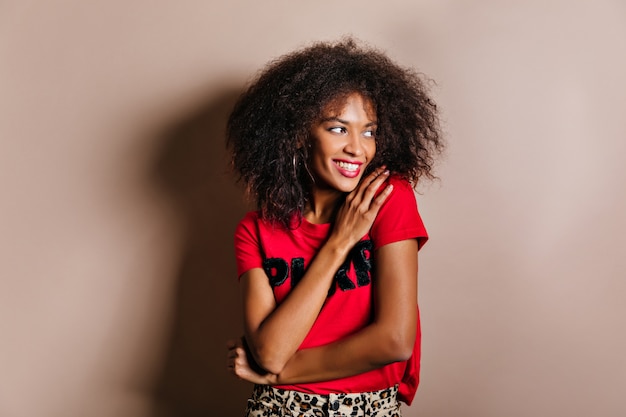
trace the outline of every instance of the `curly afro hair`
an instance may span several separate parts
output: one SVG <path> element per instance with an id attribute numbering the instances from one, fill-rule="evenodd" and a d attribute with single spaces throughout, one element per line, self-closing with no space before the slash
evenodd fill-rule
<path id="1" fill-rule="evenodd" d="M 376 154 L 364 175 L 385 164 L 391 173 L 404 177 L 415 186 L 421 177 L 433 179 L 432 169 L 435 157 L 443 148 L 436 105 L 428 95 L 427 82 L 416 71 L 398 66 L 380 51 L 358 45 L 353 39 L 349 38 L 336 43 L 319 43 L 283 56 L 269 64 L 240 97 L 229 118 L 227 126 L 227 144 L 232 152 L 232 164 L 249 196 L 255 200 L 263 218 L 289 227 L 294 215 L 302 216 L 311 188 L 310 175 L 307 168 L 309 132 L 314 122 L 321 118 L 325 108 L 356 92 L 372 101 L 377 117 Z"/>

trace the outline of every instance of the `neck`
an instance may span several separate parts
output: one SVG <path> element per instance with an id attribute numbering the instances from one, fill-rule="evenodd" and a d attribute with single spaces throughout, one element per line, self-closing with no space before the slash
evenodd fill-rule
<path id="1" fill-rule="evenodd" d="M 336 190 L 323 190 L 314 188 L 311 193 L 311 196 L 304 213 L 304 218 L 311 223 L 318 224 L 328 223 L 333 220 L 338 204 L 342 201 L 343 193 Z"/>

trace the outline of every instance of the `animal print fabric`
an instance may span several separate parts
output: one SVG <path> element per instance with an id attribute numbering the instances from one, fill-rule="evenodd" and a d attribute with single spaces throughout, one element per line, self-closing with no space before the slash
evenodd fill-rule
<path id="1" fill-rule="evenodd" d="M 372 392 L 322 395 L 305 393 L 289 390 L 278 389 L 268 385 L 255 385 L 252 395 L 248 402 L 246 413 L 246 417 L 369 417 L 401 417 L 400 405 L 397 399 L 398 386 Z"/>

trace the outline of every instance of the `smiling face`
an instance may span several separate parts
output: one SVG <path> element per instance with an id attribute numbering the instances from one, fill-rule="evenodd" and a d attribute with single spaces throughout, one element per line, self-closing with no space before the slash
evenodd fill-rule
<path id="1" fill-rule="evenodd" d="M 311 151 L 310 168 L 315 179 L 314 190 L 329 189 L 344 192 L 349 192 L 356 188 L 367 166 L 374 157 L 376 150 L 375 134 L 376 130 L 376 114 L 370 100 L 357 93 L 352 93 L 343 100 L 330 104 L 323 113 L 321 119 L 311 127 Z"/>

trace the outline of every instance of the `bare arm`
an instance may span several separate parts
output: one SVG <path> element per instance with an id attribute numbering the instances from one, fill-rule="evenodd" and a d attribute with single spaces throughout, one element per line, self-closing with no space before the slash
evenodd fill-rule
<path id="1" fill-rule="evenodd" d="M 383 246 L 375 252 L 377 284 L 375 294 L 375 317 L 372 323 L 357 333 L 343 340 L 319 347 L 296 351 L 279 374 L 259 374 L 254 372 L 249 365 L 243 348 L 232 345 L 229 360 L 229 366 L 234 373 L 241 378 L 252 382 L 270 384 L 284 384 L 305 383 L 340 378 L 354 375 L 378 368 L 387 364 L 408 359 L 412 353 L 417 325 L 417 240 L 406 240 Z"/>
<path id="2" fill-rule="evenodd" d="M 372 370 L 394 362 L 406 360 L 411 356 L 416 336 L 417 318 L 417 240 L 405 240 L 383 246 L 375 253 L 376 259 L 375 316 L 372 323 L 349 338 L 320 347 L 297 351 L 277 377 L 276 384 L 286 384 L 320 381 L 350 376 Z"/>
<path id="3" fill-rule="evenodd" d="M 344 260 L 351 248 L 367 233 L 384 201 L 392 191 L 389 186 L 374 199 L 375 192 L 388 177 L 388 173 L 380 169 L 364 179 L 357 189 L 348 195 L 345 203 L 338 213 L 332 233 L 310 264 L 302 278 L 286 299 L 278 307 L 275 302 L 272 289 L 263 270 L 259 268 L 253 269 L 240 276 L 244 309 L 244 325 L 245 337 L 254 360 L 263 368 L 274 374 L 280 374 L 287 363 L 294 355 L 315 321 L 325 301 L 336 271 Z"/>

